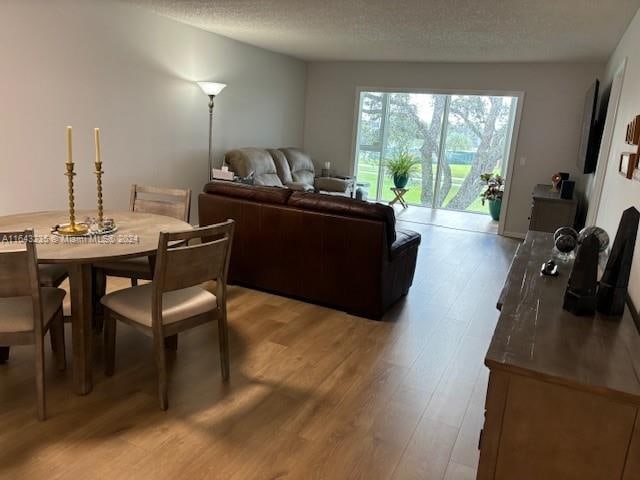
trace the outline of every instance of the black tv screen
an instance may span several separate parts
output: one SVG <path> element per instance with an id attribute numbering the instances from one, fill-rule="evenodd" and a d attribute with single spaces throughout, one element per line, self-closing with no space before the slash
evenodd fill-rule
<path id="1" fill-rule="evenodd" d="M 577 163 L 579 171 L 583 173 L 594 173 L 599 152 L 601 136 L 602 132 L 598 121 L 597 108 L 599 88 L 599 80 L 596 80 L 589 89 L 586 94 L 580 144 Z"/>

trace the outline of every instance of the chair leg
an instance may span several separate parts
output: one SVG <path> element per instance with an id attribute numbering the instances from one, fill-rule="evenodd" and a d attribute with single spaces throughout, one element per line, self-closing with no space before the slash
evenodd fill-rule
<path id="1" fill-rule="evenodd" d="M 178 347 L 178 334 L 176 334 L 164 338 L 164 344 L 166 349 L 172 351 L 177 351 Z"/>
<path id="2" fill-rule="evenodd" d="M 226 313 L 226 309 L 223 308 L 218 317 L 218 328 L 220 356 L 222 378 L 226 381 L 229 380 L 230 372 L 229 347 L 228 332 L 228 326 Z"/>
<path id="3" fill-rule="evenodd" d="M 50 336 L 52 347 L 55 346 L 53 350 L 55 354 L 57 370 L 62 371 L 66 370 L 66 357 L 64 331 L 64 317 L 62 309 L 61 307 L 52 321 L 50 328 Z"/>
<path id="4" fill-rule="evenodd" d="M 111 314 L 109 309 L 105 308 L 103 313 L 104 321 L 104 338 L 105 364 L 105 376 L 111 376 L 114 374 L 115 364 L 116 319 Z"/>
<path id="5" fill-rule="evenodd" d="M 161 410 L 167 410 L 168 406 L 168 384 L 167 377 L 166 360 L 164 344 L 164 339 L 159 335 L 154 332 L 154 351 L 157 371 L 158 379 L 158 390 L 160 406 Z"/>
<path id="6" fill-rule="evenodd" d="M 46 404 L 44 366 L 44 339 L 42 335 L 40 335 L 36 338 L 35 345 L 35 367 L 36 373 L 35 377 L 36 381 L 37 403 L 38 418 L 41 420 L 46 420 Z"/>
<path id="7" fill-rule="evenodd" d="M 138 286 L 138 279 L 136 278 L 131 278 L 131 286 Z"/>
<path id="8" fill-rule="evenodd" d="M 10 352 L 10 347 L 8 346 L 0 346 L 0 364 L 4 364 L 8 361 Z"/>

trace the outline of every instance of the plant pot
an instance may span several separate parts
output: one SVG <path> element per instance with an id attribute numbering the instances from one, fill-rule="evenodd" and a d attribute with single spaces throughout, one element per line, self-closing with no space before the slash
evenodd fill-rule
<path id="1" fill-rule="evenodd" d="M 409 179 L 409 175 L 407 174 L 396 174 L 393 177 L 393 181 L 396 189 L 397 188 L 405 188 L 407 184 Z"/>
<path id="2" fill-rule="evenodd" d="M 502 200 L 503 199 L 500 198 L 492 200 L 487 200 L 489 205 L 489 211 L 491 216 L 494 221 L 499 221 L 501 209 Z"/>

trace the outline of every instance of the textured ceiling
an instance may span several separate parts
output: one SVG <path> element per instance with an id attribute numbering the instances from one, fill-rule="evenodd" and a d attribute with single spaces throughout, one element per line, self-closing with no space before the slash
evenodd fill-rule
<path id="1" fill-rule="evenodd" d="M 308 60 L 375 60 L 464 62 L 582 61 L 603 61 L 613 50 L 640 4 L 640 0 L 345 0 L 125 0 L 179 21 L 247 43 Z"/>

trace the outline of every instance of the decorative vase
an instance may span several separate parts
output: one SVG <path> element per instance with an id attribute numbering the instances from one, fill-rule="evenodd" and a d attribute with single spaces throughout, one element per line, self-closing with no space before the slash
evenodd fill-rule
<path id="1" fill-rule="evenodd" d="M 409 179 L 409 175 L 407 174 L 395 174 L 393 177 L 393 181 L 396 188 L 405 188 L 407 184 Z"/>
<path id="2" fill-rule="evenodd" d="M 488 201 L 490 214 L 493 220 L 495 221 L 499 221 L 501 209 L 502 199 L 498 198 L 493 200 L 489 199 Z"/>

